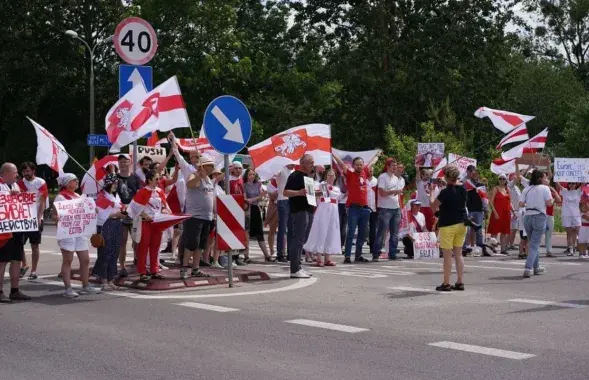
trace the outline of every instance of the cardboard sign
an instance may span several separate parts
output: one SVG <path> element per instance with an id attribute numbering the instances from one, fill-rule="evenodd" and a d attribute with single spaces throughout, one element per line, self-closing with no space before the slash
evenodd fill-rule
<path id="1" fill-rule="evenodd" d="M 415 164 L 424 167 L 429 167 L 434 168 L 441 162 L 444 157 L 445 143 L 418 143 L 418 149 L 417 154 L 415 157 Z"/>
<path id="2" fill-rule="evenodd" d="M 436 234 L 433 232 L 425 232 L 421 233 L 414 233 L 411 235 L 414 240 L 413 242 L 414 254 L 414 259 L 434 259 L 439 258 L 439 249 Z"/>
<path id="3" fill-rule="evenodd" d="M 57 228 L 56 239 L 61 239 L 81 237 L 89 237 L 96 232 L 97 215 L 94 199 L 83 196 L 77 199 L 54 202 L 59 218 Z"/>
<path id="4" fill-rule="evenodd" d="M 308 177 L 304 177 L 305 191 L 306 189 L 306 196 L 308 204 L 312 206 L 317 206 L 317 203 L 315 193 L 315 182 L 312 178 Z"/>
<path id="5" fill-rule="evenodd" d="M 0 192 L 0 233 L 38 231 L 37 208 L 37 197 L 35 193 L 24 192 L 12 195 L 8 192 Z"/>
<path id="6" fill-rule="evenodd" d="M 533 153 L 524 153 L 521 157 L 516 159 L 516 163 L 519 167 L 520 170 L 532 165 L 536 167 L 537 169 L 545 171 L 547 170 L 551 163 L 550 158 L 545 156 L 541 154 Z"/>
<path id="7" fill-rule="evenodd" d="M 142 146 L 138 145 L 137 148 L 138 157 L 138 161 L 142 159 L 143 157 L 147 156 L 155 162 L 159 163 L 163 162 L 167 155 L 167 150 L 163 147 L 157 146 L 153 147 L 149 146 Z M 133 148 L 131 144 L 129 147 L 129 154 L 132 160 L 133 152 Z"/>
<path id="8" fill-rule="evenodd" d="M 472 165 L 476 167 L 477 165 L 477 160 L 472 158 L 470 158 L 456 154 L 452 153 L 449 153 L 448 158 L 448 164 L 451 165 L 456 165 L 458 168 L 462 177 L 463 176 L 467 173 L 466 172 L 468 166 Z"/>
<path id="9" fill-rule="evenodd" d="M 554 182 L 580 183 L 589 183 L 589 159 L 585 158 L 555 158 L 554 169 Z"/>

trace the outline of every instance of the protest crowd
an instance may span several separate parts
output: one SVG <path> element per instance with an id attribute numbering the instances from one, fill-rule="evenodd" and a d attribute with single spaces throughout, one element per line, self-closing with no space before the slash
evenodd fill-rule
<path id="1" fill-rule="evenodd" d="M 555 159 L 554 169 L 530 165 L 519 166 L 517 160 L 525 153 L 536 153 L 546 145 L 547 131 L 531 138 L 520 130 L 526 123 L 510 124 L 500 146 L 523 140 L 492 163 L 497 185 L 489 188 L 489 179 L 481 178 L 475 160 L 451 154 L 446 157 L 443 143 L 420 143 L 414 162 L 401 162 L 394 157 L 383 157 L 382 151 L 346 152 L 332 148 L 329 125 L 311 124 L 292 128 L 248 148 L 252 163 L 247 168 L 237 159 L 229 165 L 229 183 L 224 183 L 223 156 L 213 150 L 202 133 L 198 138 L 177 138 L 171 130 L 190 126 L 184 111 L 181 117 L 166 109 L 143 117 L 144 124 L 137 130 L 121 112 L 123 101 L 141 104 L 132 97 L 149 97 L 151 93 L 135 95 L 134 89 L 112 107 L 106 118 L 106 130 L 115 151 L 150 132 L 150 146 L 170 151 L 157 157 L 142 155 L 134 172 L 130 154 L 116 153 L 96 161 L 81 180 L 76 175 L 62 171 L 68 152 L 47 130 L 31 120 L 38 136 L 37 164 L 46 164 L 59 173 L 57 195 L 50 203 L 47 183 L 35 175 L 35 163 L 3 163 L 0 169 L 0 245 L 0 274 L 9 265 L 10 293 L 0 292 L 0 302 L 31 299 L 19 289 L 19 278 L 36 279 L 46 209 L 57 224 L 57 242 L 63 257 L 61 272 L 65 298 L 116 290 L 115 278 L 129 276 L 131 270 L 126 261 L 128 240 L 132 240 L 135 270 L 141 282 L 164 280 L 162 254 L 167 252 L 178 268 L 179 279 L 208 278 L 207 268 L 243 267 L 253 262 L 248 249 L 255 239 L 267 262 L 290 263 L 290 278 L 310 278 L 300 263 L 307 262 L 322 268 L 336 266 L 335 258 L 343 254 L 343 265 L 406 259 L 444 259 L 444 277 L 438 291 L 464 290 L 464 256 L 510 255 L 509 250 L 518 249 L 518 258 L 526 260 L 523 277 L 542 274 L 545 270 L 539 263 L 541 242 L 544 238 L 547 257 L 553 256 L 551 241 L 554 225 L 555 205 L 561 204 L 562 222 L 567 234 L 567 255 L 588 259 L 589 227 L 589 198 L 585 181 L 574 182 L 558 180 L 575 171 L 569 159 Z M 224 252 L 216 248 L 216 197 L 224 195 L 227 188 L 230 195 L 243 196 L 248 240 L 243 251 Z M 496 128 L 515 119 L 502 117 L 511 113 L 480 108 L 475 115 L 490 118 Z M 73 254 L 79 258 L 82 287 L 74 291 L 71 281 Z M 153 91 L 180 90 L 174 77 L 172 88 L 168 81 Z M 97 259 L 90 270 L 90 246 L 98 248 Z M 407 177 L 405 165 L 415 165 L 415 178 Z M 452 258 L 456 266 L 457 281 L 451 285 Z M 24 244 L 31 244 L 31 263 L 24 254 Z M 169 132 L 166 138 L 158 140 L 156 131 Z M 363 257 L 363 245 L 367 244 L 371 257 Z M 385 162 L 380 173 L 375 173 L 375 164 Z M 102 284 L 100 288 L 92 287 L 91 282 Z"/>

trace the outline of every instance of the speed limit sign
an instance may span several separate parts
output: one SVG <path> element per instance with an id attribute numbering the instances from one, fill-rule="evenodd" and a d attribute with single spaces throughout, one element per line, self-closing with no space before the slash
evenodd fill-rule
<path id="1" fill-rule="evenodd" d="M 128 63 L 134 65 L 142 65 L 150 61 L 157 51 L 157 39 L 155 31 L 148 22 L 138 17 L 129 17 L 119 23 L 115 30 L 114 39 L 115 48 L 119 56 Z"/>

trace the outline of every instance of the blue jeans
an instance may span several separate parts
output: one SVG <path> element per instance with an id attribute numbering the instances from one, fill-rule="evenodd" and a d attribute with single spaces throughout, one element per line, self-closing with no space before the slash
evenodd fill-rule
<path id="1" fill-rule="evenodd" d="M 475 224 L 483 225 L 484 221 L 484 211 L 473 211 L 469 212 L 468 216 L 472 219 Z M 476 245 L 480 247 L 484 246 L 483 232 L 483 228 L 476 230 Z M 468 229 L 463 248 L 466 248 L 468 244 L 466 243 L 469 241 L 468 237 L 470 236 L 470 232 L 471 228 Z"/>
<path id="2" fill-rule="evenodd" d="M 289 205 L 288 200 L 280 200 L 277 202 L 278 218 L 277 245 L 277 258 L 284 258 L 285 254 L 284 239 L 287 234 L 287 230 L 289 219 Z M 291 240 L 288 236 L 287 238 L 287 243 Z M 288 233 L 290 235 L 290 229 Z"/>
<path id="3" fill-rule="evenodd" d="M 345 257 L 351 257 L 351 253 L 354 235 L 358 228 L 358 234 L 356 240 L 356 246 L 355 257 L 357 258 L 362 255 L 362 248 L 365 240 L 365 236 L 371 212 L 370 208 L 366 207 L 351 206 L 348 211 L 347 234 L 345 248 Z"/>
<path id="4" fill-rule="evenodd" d="M 388 254 L 389 258 L 396 258 L 397 253 L 398 237 L 401 219 L 401 213 L 400 208 L 394 209 L 378 208 L 378 220 L 375 241 L 373 251 L 373 258 L 378 258 L 383 245 L 387 227 L 390 233 L 389 244 L 389 252 Z"/>
<path id="5" fill-rule="evenodd" d="M 524 225 L 528 238 L 529 246 L 529 250 L 525 265 L 525 269 L 530 270 L 539 268 L 539 250 L 543 234 L 545 233 L 547 224 L 547 216 L 544 214 L 538 214 L 534 215 L 524 215 Z"/>

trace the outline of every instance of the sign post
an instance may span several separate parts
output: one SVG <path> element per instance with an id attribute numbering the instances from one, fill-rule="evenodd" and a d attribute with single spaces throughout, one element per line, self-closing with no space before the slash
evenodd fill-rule
<path id="1" fill-rule="evenodd" d="M 113 39 L 116 52 L 126 62 L 131 65 L 119 65 L 119 98 L 123 96 L 136 85 L 143 85 L 148 92 L 153 89 L 153 75 L 151 66 L 135 66 L 147 64 L 154 56 L 157 50 L 158 45 L 156 33 L 152 26 L 146 21 L 138 17 L 130 17 L 125 19 L 117 25 Z M 133 174 L 137 169 L 137 141 L 133 142 Z"/>
<path id="2" fill-rule="evenodd" d="M 215 150 L 224 155 L 225 185 L 225 192 L 229 195 L 230 191 L 229 180 L 229 155 L 237 153 L 243 149 L 249 141 L 252 131 L 252 120 L 248 110 L 244 103 L 240 100 L 232 96 L 225 95 L 214 99 L 208 106 L 205 112 L 203 123 L 204 131 L 210 144 Z M 231 250 L 228 253 L 228 268 L 229 288 L 233 287 L 233 270 L 231 256 L 232 250 L 240 248 L 230 246 Z"/>

